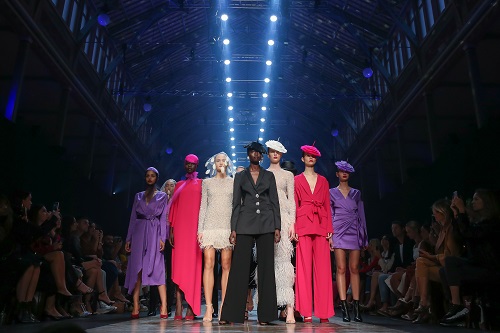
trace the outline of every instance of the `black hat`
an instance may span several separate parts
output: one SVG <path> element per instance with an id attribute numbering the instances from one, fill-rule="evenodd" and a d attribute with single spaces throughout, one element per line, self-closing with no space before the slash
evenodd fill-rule
<path id="1" fill-rule="evenodd" d="M 247 154 L 249 150 L 253 150 L 261 153 L 262 154 L 267 154 L 267 152 L 265 148 L 261 143 L 254 141 L 249 144 L 245 145 L 244 148 L 247 148 Z"/>

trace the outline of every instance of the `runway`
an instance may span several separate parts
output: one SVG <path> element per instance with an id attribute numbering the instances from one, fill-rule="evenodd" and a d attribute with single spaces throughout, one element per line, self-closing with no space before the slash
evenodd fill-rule
<path id="1" fill-rule="evenodd" d="M 172 317 L 166 320 L 161 320 L 159 316 L 151 317 L 146 317 L 144 312 L 140 314 L 145 316 L 135 320 L 130 320 L 130 313 L 118 314 L 94 315 L 87 318 L 75 319 L 59 322 L 44 322 L 33 325 L 16 325 L 0 326 L 0 333 L 37 333 L 44 329 L 53 328 L 53 332 L 71 332 L 62 327 L 67 324 L 74 324 L 84 329 L 89 333 L 167 333 L 171 332 L 188 333 L 208 333 L 259 332 L 298 333 L 306 332 L 310 333 L 314 332 L 321 333 L 357 333 L 361 332 L 386 333 L 425 333 L 440 332 L 445 333 L 458 332 L 463 333 L 478 332 L 478 330 L 459 328 L 448 328 L 429 324 L 419 325 L 398 319 L 365 315 L 363 323 L 344 323 L 338 315 L 330 318 L 330 323 L 321 325 L 316 317 L 311 324 L 298 323 L 294 324 L 288 324 L 278 321 L 266 326 L 258 325 L 256 311 L 250 311 L 249 320 L 243 324 L 225 325 L 219 325 L 216 319 L 209 323 L 202 322 L 201 317 L 193 321 L 174 321 Z"/>

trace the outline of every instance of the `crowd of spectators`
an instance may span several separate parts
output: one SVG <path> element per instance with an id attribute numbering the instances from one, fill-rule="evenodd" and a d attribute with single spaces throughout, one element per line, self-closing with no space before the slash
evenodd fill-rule
<path id="1" fill-rule="evenodd" d="M 490 190 L 478 189 L 467 203 L 455 193 L 452 199 L 439 199 L 432 206 L 432 223 L 422 224 L 413 220 L 406 223 L 395 221 L 391 225 L 392 237 L 384 236 L 380 239 L 372 239 L 364 255 L 364 263 L 359 267 L 365 286 L 365 296 L 363 310 L 372 315 L 380 315 L 404 319 L 416 324 L 429 322 L 438 323 L 443 326 L 467 326 L 488 327 L 495 316 L 496 296 L 495 284 L 500 276 L 500 247 L 495 244 L 500 238 L 500 209 L 498 193 Z"/>
<path id="2" fill-rule="evenodd" d="M 0 195 L 0 289 L 0 308 L 4 322 L 36 323 L 44 319 L 59 320 L 115 312 L 119 309 L 124 309 L 130 303 L 122 293 L 121 287 L 126 264 L 126 256 L 120 256 L 123 245 L 121 239 L 110 234 L 105 234 L 101 227 L 92 222 L 86 217 L 62 216 L 58 202 L 48 209 L 45 205 L 32 203 L 32 193 L 19 191 L 10 196 Z"/>

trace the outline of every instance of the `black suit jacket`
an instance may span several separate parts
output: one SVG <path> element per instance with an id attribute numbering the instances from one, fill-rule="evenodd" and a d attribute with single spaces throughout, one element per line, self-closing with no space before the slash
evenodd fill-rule
<path id="1" fill-rule="evenodd" d="M 394 270 L 398 267 L 406 268 L 414 262 L 413 255 L 413 248 L 416 243 L 405 235 L 403 243 L 403 262 L 401 259 L 400 244 L 397 238 L 393 238 L 392 248 L 395 254 L 395 259 L 391 271 L 396 271 Z"/>
<path id="2" fill-rule="evenodd" d="M 260 167 L 260 170 L 256 185 L 254 182 L 249 167 L 235 175 L 233 191 L 233 198 L 231 222 L 231 230 L 239 234 L 248 234 L 253 235 L 258 234 L 273 233 L 276 229 L 281 230 L 281 223 L 278 194 L 275 178 L 273 173 Z"/>

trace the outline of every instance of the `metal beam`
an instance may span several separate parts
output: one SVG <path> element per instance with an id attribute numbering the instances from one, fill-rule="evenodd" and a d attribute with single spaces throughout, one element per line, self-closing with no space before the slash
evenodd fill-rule
<path id="1" fill-rule="evenodd" d="M 417 49 L 419 48 L 417 36 L 407 24 L 401 20 L 399 14 L 398 16 L 385 0 L 378 0 L 378 2 L 381 6 L 391 17 L 396 26 L 400 28 L 401 30 L 406 36 L 412 45 Z"/>

